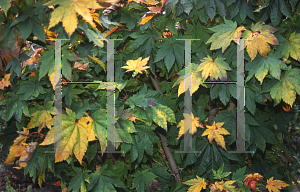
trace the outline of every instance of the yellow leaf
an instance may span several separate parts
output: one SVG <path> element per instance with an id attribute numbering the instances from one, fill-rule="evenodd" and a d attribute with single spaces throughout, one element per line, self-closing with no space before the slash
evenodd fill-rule
<path id="1" fill-rule="evenodd" d="M 181 121 L 178 125 L 177 127 L 181 127 L 180 128 L 179 134 L 177 139 L 178 139 L 184 134 L 185 134 L 184 122 L 186 122 L 188 126 L 187 132 L 189 129 L 192 135 L 197 132 L 197 127 L 199 127 L 204 128 L 199 121 L 199 119 L 201 118 L 197 117 L 195 119 L 193 114 L 189 115 L 191 114 L 185 114 L 184 112 L 183 116 L 184 114 L 184 120 L 181 120 Z"/>
<path id="2" fill-rule="evenodd" d="M 49 75 L 49 79 L 53 87 L 53 90 L 55 90 L 54 80 L 55 74 L 55 72 L 54 72 L 50 74 L 47 75 Z"/>
<path id="3" fill-rule="evenodd" d="M 178 90 L 178 98 L 182 93 L 186 92 L 189 88 L 190 94 L 191 95 L 198 90 L 198 89 L 200 85 L 199 83 L 194 83 L 197 82 L 202 82 L 202 80 L 200 76 L 200 73 L 196 72 L 197 73 L 192 73 L 191 75 L 186 77 L 188 80 L 188 78 L 190 79 L 192 75 L 192 82 L 191 84 L 185 83 L 185 80 L 183 79 L 179 82 L 180 84 Z"/>
<path id="4" fill-rule="evenodd" d="M 147 69 L 151 67 L 147 66 L 145 66 L 148 62 L 150 58 L 150 56 L 142 60 L 142 57 L 140 57 L 136 60 L 129 60 L 126 62 L 127 66 L 120 67 L 122 68 L 129 69 L 125 72 L 133 71 L 137 71 L 137 72 L 142 74 L 142 71 Z"/>
<path id="5" fill-rule="evenodd" d="M 106 68 L 104 67 L 106 67 L 104 63 L 98 59 L 99 58 L 89 56 L 90 58 L 101 66 L 106 73 Z"/>
<path id="6" fill-rule="evenodd" d="M 22 143 L 25 143 L 27 139 L 27 137 L 29 133 L 28 128 L 27 130 L 24 126 L 23 128 L 23 131 L 18 131 L 16 132 L 20 135 L 14 140 L 14 144 L 11 146 L 10 147 L 10 151 L 5 162 L 4 163 L 8 164 L 6 165 L 10 165 L 14 164 L 15 158 L 16 158 L 16 154 L 19 149 L 20 148 L 24 149 L 24 146 L 22 146 Z"/>
<path id="7" fill-rule="evenodd" d="M 245 39 L 253 39 L 245 41 L 245 48 L 247 48 L 247 52 L 252 61 L 256 56 L 258 51 L 261 56 L 262 56 L 266 58 L 268 53 L 271 49 L 269 45 L 269 44 L 274 45 L 279 45 L 279 44 L 276 38 L 273 34 L 277 31 L 277 29 L 272 27 L 271 26 L 262 24 L 262 20 L 261 22 L 257 23 L 251 27 L 252 31 L 244 31 L 243 35 Z"/>
<path id="8" fill-rule="evenodd" d="M 67 0 L 65 1 L 53 0 L 49 2 L 44 5 L 54 5 L 59 4 L 61 5 L 52 12 L 50 21 L 49 28 L 53 27 L 59 23 L 60 21 L 63 22 L 63 26 L 70 37 L 77 27 L 78 22 L 76 13 L 80 14 L 84 19 L 94 27 L 96 27 L 96 26 L 93 21 L 93 17 L 92 17 L 89 9 L 88 8 L 98 9 L 102 9 L 105 7 L 100 6 L 97 2 L 96 0 Z"/>
<path id="9" fill-rule="evenodd" d="M 267 180 L 266 190 L 267 188 L 269 192 L 281 192 L 277 189 L 282 189 L 287 186 L 289 186 L 289 184 L 287 184 L 280 180 L 273 180 L 273 177 L 271 177 L 271 178 Z"/>
<path id="10" fill-rule="evenodd" d="M 4 90 L 5 87 L 11 86 L 11 84 L 9 80 L 11 75 L 10 72 L 9 74 L 5 74 L 4 78 L 0 81 L 0 89 L 3 90 Z"/>
<path id="11" fill-rule="evenodd" d="M 230 135 L 230 133 L 225 129 L 221 127 L 224 125 L 224 122 L 215 123 L 215 121 L 212 126 L 206 126 L 207 128 L 203 134 L 202 135 L 202 136 L 206 136 L 207 134 L 209 142 L 212 143 L 214 139 L 215 140 L 217 144 L 221 146 L 222 148 L 226 150 L 224 138 L 222 135 Z"/>
<path id="12" fill-rule="evenodd" d="M 213 59 L 209 56 L 208 56 L 200 60 L 203 62 L 198 66 L 197 71 L 202 71 L 202 79 L 205 81 L 209 76 L 211 81 L 215 81 L 219 79 L 222 81 L 227 81 L 227 74 L 226 70 L 232 70 L 228 64 L 224 61 L 226 59 L 224 58 L 219 58 Z"/>
<path id="13" fill-rule="evenodd" d="M 58 135 L 54 135 L 54 129 L 52 129 L 48 132 L 46 137 L 44 141 L 39 145 L 49 145 L 53 143 L 54 141 L 54 137 L 59 137 L 57 136 L 62 135 L 62 139 L 61 144 L 63 153 L 56 153 L 55 156 L 55 163 L 60 162 L 67 159 L 69 157 L 70 153 L 65 153 L 68 152 L 74 153 L 80 164 L 82 164 L 82 160 L 85 153 L 87 149 L 88 141 L 88 137 L 91 133 L 88 133 L 89 125 L 87 124 L 88 122 L 86 117 L 81 117 L 81 119 L 76 122 L 76 114 L 71 110 L 67 108 L 66 110 L 68 115 L 64 114 L 62 114 L 62 129 L 57 132 Z"/>
<path id="14" fill-rule="evenodd" d="M 196 178 L 198 179 L 193 179 L 183 182 L 184 184 L 188 185 L 192 185 L 188 190 L 188 192 L 200 192 L 202 189 L 206 189 L 206 186 L 207 184 L 204 179 L 199 177 L 199 176 L 196 175 Z"/>
<path id="15" fill-rule="evenodd" d="M 38 144 L 37 142 L 32 142 L 28 144 L 25 145 L 27 145 L 24 149 L 26 153 L 26 156 L 22 157 L 24 156 L 20 157 L 20 159 L 15 163 L 20 167 L 14 167 L 12 168 L 21 169 L 27 166 L 27 164 L 31 158 L 32 156 L 32 155 L 36 149 L 36 148 Z"/>

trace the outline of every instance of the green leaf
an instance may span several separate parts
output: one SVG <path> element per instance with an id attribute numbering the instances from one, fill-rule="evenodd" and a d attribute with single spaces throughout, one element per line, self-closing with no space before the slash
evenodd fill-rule
<path id="1" fill-rule="evenodd" d="M 49 50 L 45 51 L 39 60 L 39 62 L 43 62 L 42 63 L 40 66 L 39 81 L 43 77 L 48 73 L 50 74 L 53 70 L 54 72 L 54 47 L 50 45 L 49 44 L 46 48 Z"/>
<path id="2" fill-rule="evenodd" d="M 18 94 L 20 94 L 24 93 L 23 98 L 25 100 L 27 100 L 32 96 L 36 98 L 41 94 L 42 94 L 46 93 L 43 88 L 42 85 L 46 84 L 46 82 L 35 82 L 32 77 L 32 80 L 30 81 L 25 81 L 21 82 L 21 86 L 17 93 Z M 37 79 L 37 78 L 38 77 L 34 78 Z"/>
<path id="3" fill-rule="evenodd" d="M 294 60 L 300 61 L 300 33 L 298 33 L 296 34 L 295 32 L 291 34 L 288 40 L 285 37 L 284 40 L 278 48 L 278 50 L 282 55 L 285 59 L 288 59 L 290 55 Z"/>
<path id="4" fill-rule="evenodd" d="M 276 54 L 269 54 L 267 58 L 265 58 L 261 56 L 260 55 L 255 58 L 252 62 L 248 62 L 246 66 L 246 70 L 250 72 L 249 73 L 246 79 L 246 82 L 248 82 L 253 76 L 255 73 L 255 76 L 260 83 L 261 84 L 262 84 L 264 79 L 268 73 L 269 72 L 275 78 L 279 80 L 280 80 L 281 73 L 281 69 L 286 70 L 287 68 L 286 64 L 281 60 L 279 59 L 281 58 L 280 55 Z"/>
<path id="5" fill-rule="evenodd" d="M 175 61 L 175 58 L 179 69 L 182 67 L 184 59 L 184 53 L 182 50 L 182 48 L 184 45 L 182 41 L 178 41 L 173 37 L 170 39 L 164 39 L 164 41 L 156 46 L 160 49 L 157 52 L 155 61 L 153 62 L 157 62 L 163 59 L 167 69 L 168 73 L 173 66 Z"/>
<path id="6" fill-rule="evenodd" d="M 150 173 L 149 169 L 145 169 L 147 170 L 138 171 L 134 174 L 131 176 L 134 177 L 133 182 L 133 187 L 132 185 L 131 189 L 135 189 L 138 192 L 143 192 L 148 191 L 148 189 L 152 183 L 154 180 L 154 182 L 158 180 L 154 179 L 158 177 L 157 176 L 151 172 Z"/>
<path id="7" fill-rule="evenodd" d="M 73 170 L 77 172 L 76 173 L 74 172 L 69 173 L 68 175 L 73 176 L 71 179 L 71 180 L 68 187 L 68 191 L 72 191 L 76 192 L 83 191 L 87 191 L 85 182 L 87 182 L 89 183 L 90 178 L 88 173 L 92 171 L 88 170 L 86 170 L 82 171 L 82 169 L 78 167 L 74 167 L 75 170 Z"/>
<path id="8" fill-rule="evenodd" d="M 246 170 L 246 166 L 244 167 L 239 169 L 235 172 L 233 172 L 232 176 L 232 180 L 234 180 L 243 181 L 245 177 Z"/>
<path id="9" fill-rule="evenodd" d="M 10 0 L 0 0 L 0 5 L 4 12 L 7 17 L 7 12 L 10 7 Z"/>
<path id="10" fill-rule="evenodd" d="M 281 20 L 282 14 L 279 10 L 278 5 L 278 0 L 276 0 L 274 4 L 272 4 L 272 10 L 271 8 L 270 18 L 273 25 L 275 27 L 279 24 Z"/>
<path id="11" fill-rule="evenodd" d="M 209 0 L 205 2 L 205 8 L 207 13 L 210 18 L 211 22 L 216 14 L 216 7 L 215 7 L 216 5 L 214 0 Z"/>
<path id="12" fill-rule="evenodd" d="M 212 170 L 214 175 L 214 179 L 221 179 L 226 177 L 232 173 L 230 172 L 223 172 L 224 164 L 220 167 L 219 171 L 218 169 L 216 173 L 214 170 Z"/>

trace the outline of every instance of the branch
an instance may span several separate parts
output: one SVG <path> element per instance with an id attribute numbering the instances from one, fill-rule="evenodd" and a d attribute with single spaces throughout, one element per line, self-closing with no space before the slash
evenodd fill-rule
<path id="1" fill-rule="evenodd" d="M 180 175 L 178 171 L 177 165 L 170 148 L 168 147 L 167 143 L 168 141 L 166 136 L 166 132 L 167 131 L 163 130 L 164 131 L 163 133 L 157 132 L 160 137 L 162 146 L 165 154 L 167 158 L 173 173 L 175 174 L 175 180 L 177 184 L 180 180 L 181 181 Z M 150 75 L 150 78 L 152 83 L 156 90 L 157 91 L 161 93 L 163 95 L 162 91 L 159 84 L 157 80 L 150 70 L 148 69 L 147 69 Z"/>
<path id="2" fill-rule="evenodd" d="M 230 111 L 234 111 L 236 108 L 236 104 L 234 99 L 232 98 L 230 98 L 230 100 L 228 104 L 227 103 L 227 107 L 226 110 Z"/>
<path id="3" fill-rule="evenodd" d="M 219 111 L 218 107 L 210 100 L 212 99 L 209 99 L 209 115 L 207 123 L 208 125 L 212 125 L 213 122 L 215 117 L 216 117 L 216 115 Z"/>

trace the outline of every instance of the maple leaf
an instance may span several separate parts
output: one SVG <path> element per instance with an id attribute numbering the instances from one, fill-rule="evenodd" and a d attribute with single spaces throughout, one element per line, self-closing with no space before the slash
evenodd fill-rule
<path id="1" fill-rule="evenodd" d="M 177 139 L 178 139 L 184 134 L 185 134 L 184 122 L 186 122 L 188 126 L 187 131 L 187 133 L 190 129 L 190 133 L 193 135 L 197 131 L 197 127 L 199 127 L 204 128 L 200 122 L 199 121 L 200 118 L 198 117 L 194 118 L 194 116 L 192 112 L 190 116 L 190 114 L 185 114 L 184 112 L 183 116 L 184 114 L 184 120 L 181 120 L 181 121 L 178 125 L 177 127 L 181 127 L 180 128 L 179 134 Z"/>
<path id="2" fill-rule="evenodd" d="M 88 8 L 98 9 L 102 9 L 105 7 L 100 6 L 97 2 L 96 0 L 67 0 L 63 1 L 59 0 L 53 0 L 43 5 L 53 5 L 60 4 L 60 6 L 54 10 L 51 14 L 51 17 L 49 25 L 49 30 L 52 26 L 53 27 L 56 25 L 61 21 L 65 30 L 68 34 L 70 37 L 76 28 L 78 23 L 78 21 L 76 13 L 80 14 L 83 18 L 84 19 L 94 27 L 96 28 L 96 26 L 93 21 L 93 17 L 91 16 L 90 11 Z"/>
<path id="3" fill-rule="evenodd" d="M 255 191 L 256 184 L 260 179 L 258 178 L 263 178 L 263 176 L 258 173 L 254 173 L 253 175 L 251 174 L 249 174 L 245 177 L 244 182 L 246 181 L 246 185 L 248 188 L 249 183 L 250 185 L 252 190 Z"/>
<path id="4" fill-rule="evenodd" d="M 38 144 L 37 142 L 32 142 L 27 145 L 24 150 L 25 150 L 26 154 L 24 157 L 22 155 L 20 158 L 16 163 L 19 167 L 14 167 L 12 168 L 21 169 L 27 166 L 27 164 L 31 158 L 32 156 L 32 155 L 36 149 L 36 148 Z"/>
<path id="5" fill-rule="evenodd" d="M 183 78 L 181 81 L 180 79 L 179 84 L 180 84 L 178 90 L 178 97 L 183 93 L 187 91 L 189 88 L 190 94 L 191 95 L 198 90 L 199 86 L 200 86 L 199 82 L 202 82 L 201 76 L 199 72 L 195 72 L 185 78 L 188 79 L 188 78 L 190 79 L 192 75 L 192 83 L 190 84 L 186 83 Z M 201 85 L 203 85 L 202 83 Z M 196 83 L 197 82 L 199 83 Z"/>
<path id="6" fill-rule="evenodd" d="M 151 67 L 147 66 L 145 66 L 149 60 L 150 58 L 150 56 L 146 58 L 145 57 L 142 61 L 142 57 L 140 57 L 136 60 L 129 60 L 126 62 L 127 66 L 120 67 L 122 68 L 129 69 L 125 72 L 134 71 L 135 71 L 142 74 L 142 71 L 147 69 Z"/>
<path id="7" fill-rule="evenodd" d="M 56 153 L 55 156 L 55 163 L 60 162 L 67 159 L 69 157 L 70 153 L 66 153 L 69 152 L 74 153 L 80 164 L 82 164 L 82 160 L 85 153 L 87 149 L 88 141 L 88 137 L 90 134 L 91 130 L 88 129 L 92 126 L 88 125 L 89 121 L 89 118 L 83 116 L 77 123 L 76 120 L 76 115 L 72 110 L 67 108 L 66 110 L 67 114 L 62 114 L 62 129 L 55 133 L 58 135 L 54 135 L 54 129 L 50 129 L 44 141 L 39 145 L 49 145 L 53 143 L 54 143 L 54 137 L 59 137 L 57 136 L 62 135 L 61 140 L 62 151 L 64 151 L 64 153 Z"/>
<path id="8" fill-rule="evenodd" d="M 291 106 L 292 106 L 296 98 L 296 93 L 300 94 L 300 78 L 299 73 L 300 75 L 300 69 L 292 68 L 289 65 L 288 70 L 284 71 L 280 79 L 280 81 L 276 81 L 273 85 L 270 90 L 270 94 L 272 98 L 273 100 L 274 98 L 274 105 L 276 105 L 280 103 L 281 99 L 285 102 Z"/>
<path id="9" fill-rule="evenodd" d="M 196 179 L 192 179 L 184 182 L 183 183 L 187 185 L 192 185 L 188 190 L 188 192 L 198 192 L 202 190 L 202 189 L 206 189 L 206 186 L 207 184 L 203 178 L 201 178 L 197 175 L 196 174 Z"/>
<path id="10" fill-rule="evenodd" d="M 267 180 L 266 189 L 268 189 L 269 192 L 281 192 L 277 189 L 282 189 L 287 186 L 289 186 L 289 184 L 287 184 L 280 180 L 273 180 L 273 177 L 271 177 L 271 178 Z"/>
<path id="11" fill-rule="evenodd" d="M 232 185 L 235 181 L 235 180 L 233 181 L 226 181 L 224 184 L 224 181 L 219 181 L 221 182 L 216 181 L 216 182 L 210 185 L 210 187 L 209 187 L 212 192 L 217 192 L 219 190 L 223 192 L 227 192 L 229 191 L 225 188 L 229 188 L 233 190 L 231 191 L 234 192 L 234 189 L 232 189 L 236 187 Z"/>
<path id="12" fill-rule="evenodd" d="M 38 132 L 40 132 L 44 127 L 48 127 L 46 128 L 51 129 L 51 125 L 53 125 L 54 121 L 52 116 L 50 115 L 55 113 L 54 112 L 53 101 L 50 101 L 45 104 L 45 107 L 39 106 L 33 107 L 35 108 L 30 109 L 31 113 L 31 119 L 27 126 L 27 129 L 31 129 L 37 127 L 38 127 Z"/>
<path id="13" fill-rule="evenodd" d="M 27 139 L 27 135 L 29 134 L 28 128 L 27 130 L 24 126 L 23 128 L 23 131 L 18 131 L 16 132 L 20 135 L 14 140 L 14 144 L 11 146 L 10 147 L 10 151 L 7 157 L 5 162 L 4 163 L 8 164 L 6 165 L 10 165 L 14 164 L 14 161 L 17 156 L 16 155 L 19 148 L 23 148 L 20 150 L 23 151 L 24 147 L 23 145 L 22 147 L 22 143 L 25 143 Z"/>
<path id="14" fill-rule="evenodd" d="M 221 146 L 222 148 L 226 150 L 224 138 L 222 135 L 230 135 L 230 133 L 225 129 L 221 127 L 224 125 L 224 122 L 215 123 L 215 121 L 212 126 L 206 126 L 207 128 L 203 134 L 202 135 L 202 136 L 206 136 L 207 134 L 209 142 L 212 143 L 214 139 L 215 140 L 217 144 Z"/>
<path id="15" fill-rule="evenodd" d="M 9 80 L 11 75 L 10 72 L 9 74 L 5 74 L 4 78 L 0 81 L 0 89 L 3 90 L 4 90 L 5 87 L 12 86 Z"/>
<path id="16" fill-rule="evenodd" d="M 202 62 L 198 67 L 196 71 L 202 71 L 202 78 L 204 82 L 208 77 L 209 75 L 211 81 L 215 81 L 219 78 L 222 81 L 227 81 L 227 75 L 226 70 L 232 70 L 229 65 L 225 62 L 224 63 L 225 58 L 219 57 L 221 58 L 217 57 L 216 59 L 212 59 L 210 56 L 204 57 L 206 58 L 201 59 Z"/>
<path id="17" fill-rule="evenodd" d="M 55 71 L 54 71 L 50 74 L 51 73 L 48 74 L 50 82 L 51 82 L 53 89 L 54 90 L 55 90 L 54 79 L 55 75 Z"/>
<path id="18" fill-rule="evenodd" d="M 242 36 L 246 39 L 253 39 L 251 40 L 245 41 L 245 48 L 247 48 L 247 52 L 252 61 L 256 56 L 258 51 L 261 56 L 262 56 L 266 58 L 268 53 L 271 49 L 269 45 L 269 44 L 274 45 L 279 45 L 277 38 L 272 34 L 279 30 L 271 26 L 262 24 L 264 22 L 262 21 L 254 25 L 253 23 L 251 26 L 251 30 L 253 31 L 245 31 Z"/>
<path id="19" fill-rule="evenodd" d="M 290 35 L 289 40 L 285 39 L 283 40 L 285 41 L 280 44 L 282 45 L 278 47 L 278 51 L 283 55 L 285 59 L 288 59 L 290 55 L 293 59 L 300 61 L 300 33 L 298 33 L 296 34 L 295 32 Z"/>
<path id="20" fill-rule="evenodd" d="M 242 31 L 244 31 L 247 29 L 243 26 L 241 26 L 237 28 L 237 23 L 230 20 L 226 20 L 225 18 L 225 23 L 223 24 L 218 25 L 209 29 L 215 32 L 208 40 L 205 44 L 212 43 L 210 49 L 211 50 L 215 50 L 221 48 L 222 48 L 222 54 L 230 44 L 232 40 L 231 39 L 240 39 L 241 35 L 242 35 Z M 234 42 L 238 42 L 235 40 L 234 40 Z"/>

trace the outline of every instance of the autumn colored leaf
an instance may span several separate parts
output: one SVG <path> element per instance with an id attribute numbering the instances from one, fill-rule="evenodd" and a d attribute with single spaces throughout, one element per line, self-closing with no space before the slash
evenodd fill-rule
<path id="1" fill-rule="evenodd" d="M 95 13 L 95 9 L 91 9 L 90 12 L 91 15 L 93 20 L 101 26 L 102 26 L 102 23 L 99 19 L 99 14 L 97 13 Z M 85 20 L 84 17 L 83 20 Z"/>
<path id="2" fill-rule="evenodd" d="M 287 184 L 280 180 L 273 180 L 273 177 L 271 177 L 271 178 L 267 180 L 266 189 L 268 189 L 269 192 L 280 192 L 279 188 L 280 189 L 282 189 L 290 185 L 288 184 Z"/>
<path id="3" fill-rule="evenodd" d="M 19 55 L 20 49 L 23 43 L 23 39 L 20 32 L 19 31 L 16 27 L 11 27 L 6 26 L 6 28 L 2 29 L 2 27 L 5 27 L 5 25 L 0 25 L 1 26 L 0 31 L 0 51 L 2 58 L 6 57 L 10 52 L 18 59 L 19 59 Z"/>
<path id="4" fill-rule="evenodd" d="M 291 34 L 288 40 L 286 39 L 283 40 L 285 41 L 280 44 L 282 45 L 278 47 L 279 52 L 283 55 L 285 59 L 288 59 L 290 55 L 294 60 L 300 61 L 300 33 L 298 33 L 296 34 L 295 32 Z"/>
<path id="5" fill-rule="evenodd" d="M 242 31 L 244 31 L 247 29 L 243 26 L 241 26 L 237 28 L 237 23 L 230 20 L 226 20 L 225 18 L 225 23 L 223 24 L 218 25 L 209 29 L 215 32 L 208 40 L 205 44 L 212 43 L 210 49 L 211 50 L 215 50 L 221 48 L 222 48 L 222 54 L 230 44 L 232 40 L 233 39 L 240 39 L 242 34 Z M 238 42 L 235 40 L 234 40 L 234 42 Z"/>
<path id="6" fill-rule="evenodd" d="M 186 83 L 184 79 L 183 79 L 178 83 L 180 84 L 178 90 L 178 97 L 183 93 L 187 91 L 189 88 L 190 94 L 191 95 L 198 90 L 198 89 L 200 85 L 199 83 L 194 83 L 197 82 L 202 82 L 202 80 L 201 76 L 199 72 L 195 72 L 197 73 L 192 73 L 192 74 L 186 77 L 186 79 L 191 78 L 192 75 L 192 83 L 190 84 Z"/>
<path id="7" fill-rule="evenodd" d="M 224 181 L 219 181 L 221 182 L 216 181 L 215 183 L 211 184 L 209 188 L 210 188 L 211 191 L 216 192 L 219 190 L 223 192 L 227 192 L 229 191 L 225 188 L 229 188 L 232 189 L 233 192 L 234 192 L 234 190 L 235 186 L 231 185 L 237 181 L 234 180 L 232 181 L 226 181 L 224 184 Z"/>
<path id="8" fill-rule="evenodd" d="M 293 68 L 289 67 L 288 70 L 284 71 L 279 81 L 274 82 L 274 84 L 270 89 L 270 94 L 272 99 L 274 99 L 274 105 L 276 105 L 280 103 L 281 99 L 285 102 L 291 106 L 292 106 L 296 98 L 296 93 L 300 94 L 300 78 L 299 73 L 300 75 L 300 69 Z"/>
<path id="9" fill-rule="evenodd" d="M 40 132 L 44 127 L 48 127 L 46 128 L 51 129 L 51 125 L 55 124 L 54 123 L 53 116 L 52 118 L 51 114 L 54 115 L 54 112 L 53 101 L 50 101 L 46 103 L 44 107 L 39 105 L 31 109 L 30 110 L 31 115 L 31 119 L 27 126 L 27 129 L 31 129 L 37 127 L 38 127 L 38 132 Z"/>
<path id="10" fill-rule="evenodd" d="M 67 114 L 62 114 L 62 129 L 57 132 L 58 135 L 54 135 L 54 129 L 50 129 L 44 141 L 39 145 L 49 145 L 53 143 L 54 141 L 54 137 L 58 137 L 61 133 L 62 137 L 61 138 L 62 150 L 65 153 L 56 153 L 55 156 L 55 163 L 60 162 L 67 159 L 69 157 L 70 153 L 66 153 L 69 152 L 74 153 L 80 164 L 82 164 L 82 160 L 85 153 L 87 149 L 88 141 L 88 137 L 90 134 L 91 130 L 89 130 L 90 126 L 88 125 L 89 121 L 88 121 L 87 117 L 83 116 L 77 123 L 76 120 L 76 114 L 70 109 L 66 108 L 66 110 Z"/>
<path id="11" fill-rule="evenodd" d="M 60 4 L 59 8 L 55 8 L 53 12 L 51 13 L 51 17 L 49 25 L 49 30 L 52 26 L 53 27 L 59 23 L 60 21 L 62 22 L 66 32 L 67 32 L 70 37 L 77 27 L 78 21 L 76 13 L 80 14 L 84 19 L 94 27 L 96 27 L 96 26 L 93 21 L 93 18 L 90 12 L 89 8 L 98 9 L 102 9 L 105 7 L 100 6 L 97 2 L 96 0 L 67 0 L 63 1 L 59 0 L 53 0 L 43 5 L 53 5 Z"/>
<path id="12" fill-rule="evenodd" d="M 105 64 L 101 61 L 100 62 L 99 58 L 89 56 L 89 58 L 90 58 L 101 66 L 104 71 L 106 72 L 106 68 Z"/>
<path id="13" fill-rule="evenodd" d="M 3 90 L 4 90 L 5 87 L 12 86 L 9 80 L 11 75 L 10 72 L 9 74 L 5 74 L 4 78 L 0 81 L 0 89 Z"/>
<path id="14" fill-rule="evenodd" d="M 253 173 L 255 174 L 249 174 L 245 177 L 244 182 L 246 182 L 246 186 L 248 187 L 250 183 L 250 185 L 252 190 L 255 191 L 256 184 L 260 179 L 258 178 L 263 178 L 263 176 L 258 173 Z"/>
<path id="15" fill-rule="evenodd" d="M 55 71 L 54 71 L 50 74 L 51 73 L 48 74 L 50 82 L 51 82 L 51 83 L 54 91 L 55 89 L 54 79 L 55 75 Z"/>
<path id="16" fill-rule="evenodd" d="M 200 71 L 202 76 L 203 81 L 205 81 L 209 76 L 211 81 L 215 81 L 218 79 L 220 79 L 222 81 L 227 81 L 227 75 L 226 70 L 232 70 L 228 64 L 224 61 L 226 59 L 221 57 L 220 58 L 218 57 L 215 59 L 213 59 L 209 56 L 208 56 L 200 60 L 203 62 L 198 66 L 197 71 Z"/>
<path id="17" fill-rule="evenodd" d="M 141 20 L 138 25 L 143 25 L 145 24 L 155 16 L 156 14 L 160 13 L 161 9 L 162 8 L 156 5 L 155 7 L 149 7 L 147 8 L 151 11 L 146 12 L 141 19 Z"/>
<path id="18" fill-rule="evenodd" d="M 21 145 L 26 142 L 27 138 L 27 137 L 29 133 L 28 128 L 27 130 L 24 126 L 23 129 L 23 131 L 18 131 L 16 132 L 20 135 L 14 140 L 14 143 L 11 147 L 10 145 L 10 150 L 5 162 L 4 163 L 8 164 L 6 165 L 10 165 L 14 164 L 15 158 L 17 157 L 16 155 L 19 148 L 22 148 L 22 152 L 24 148 L 25 147 Z"/>
<path id="19" fill-rule="evenodd" d="M 108 31 L 104 33 L 103 34 L 106 39 L 107 37 L 108 36 L 117 30 L 119 26 L 114 26 L 116 27 L 110 28 L 112 29 Z M 121 24 L 120 23 L 120 25 L 121 25 Z"/>
<path id="20" fill-rule="evenodd" d="M 38 61 L 40 57 L 37 55 L 40 54 L 43 49 L 44 48 L 38 48 L 36 49 L 35 49 L 30 58 L 31 59 L 25 60 L 27 61 L 23 61 L 21 62 L 22 66 L 22 69 L 28 65 L 35 64 L 33 63 L 38 63 Z"/>
<path id="21" fill-rule="evenodd" d="M 284 110 L 286 112 L 290 111 L 291 108 L 288 104 L 286 107 L 282 106 L 282 107 Z"/>
<path id="22" fill-rule="evenodd" d="M 12 168 L 21 169 L 27 166 L 27 164 L 31 158 L 32 156 L 32 155 L 36 149 L 36 148 L 38 144 L 37 142 L 32 142 L 26 145 L 24 151 L 25 149 L 26 155 L 23 157 L 22 155 L 20 158 L 16 163 L 17 166 L 18 164 L 18 167 L 14 167 Z"/>
<path id="23" fill-rule="evenodd" d="M 76 61 L 73 68 L 76 69 L 87 71 L 86 69 L 89 63 L 89 62 L 85 64 L 81 64 L 81 63 Z"/>
<path id="24" fill-rule="evenodd" d="M 209 142 L 212 143 L 214 139 L 215 140 L 217 144 L 221 146 L 222 148 L 226 150 L 224 138 L 222 135 L 230 135 L 230 133 L 225 129 L 221 127 L 224 125 L 224 122 L 215 123 L 215 121 L 212 126 L 206 125 L 207 128 L 202 135 L 202 136 L 206 136 L 207 134 Z"/>
<path id="25" fill-rule="evenodd" d="M 184 182 L 183 183 L 187 185 L 191 185 L 191 186 L 188 190 L 188 192 L 198 192 L 202 190 L 202 189 L 206 189 L 206 186 L 207 184 L 203 178 L 201 178 L 197 175 L 196 174 L 196 179 L 192 179 Z"/>
<path id="26" fill-rule="evenodd" d="M 48 27 L 44 26 L 44 30 L 47 36 L 47 39 L 51 39 L 51 41 L 56 39 L 58 37 L 58 33 L 55 33 L 48 30 Z"/>
<path id="27" fill-rule="evenodd" d="M 146 65 L 150 58 L 150 56 L 146 58 L 145 57 L 142 61 L 142 57 L 140 57 L 136 60 L 129 60 L 126 62 L 127 66 L 124 66 L 120 68 L 129 69 L 125 72 L 134 71 L 135 71 L 142 74 L 142 71 L 148 69 L 146 68 L 150 68 L 151 67 L 147 66 Z"/>
<path id="28" fill-rule="evenodd" d="M 199 127 L 204 128 L 200 122 L 199 121 L 200 118 L 198 117 L 194 118 L 193 112 L 190 116 L 190 114 L 185 114 L 184 112 L 183 116 L 184 114 L 184 120 L 180 120 L 182 121 L 178 124 L 177 128 L 178 126 L 180 129 L 179 134 L 177 139 L 178 139 L 184 134 L 185 134 L 184 122 L 186 122 L 188 126 L 187 131 L 187 133 L 190 129 L 190 132 L 192 135 L 196 133 L 197 131 L 197 127 Z"/>
<path id="29" fill-rule="evenodd" d="M 249 56 L 251 58 L 251 62 L 256 56 L 258 51 L 261 56 L 262 56 L 266 58 L 268 53 L 271 49 L 269 45 L 269 44 L 274 45 L 279 45 L 277 38 L 273 35 L 278 29 L 268 25 L 264 25 L 262 20 L 261 22 L 254 24 L 251 25 L 251 30 L 253 31 L 245 31 L 242 36 L 246 39 L 253 39 L 245 41 L 245 47 Z"/>

